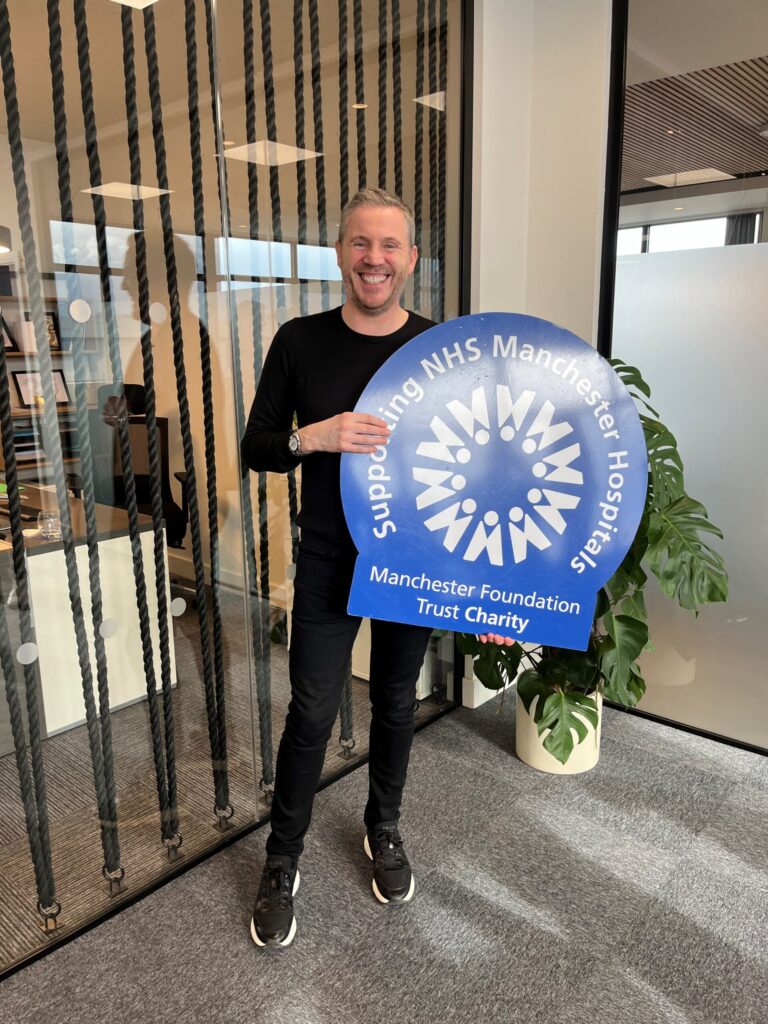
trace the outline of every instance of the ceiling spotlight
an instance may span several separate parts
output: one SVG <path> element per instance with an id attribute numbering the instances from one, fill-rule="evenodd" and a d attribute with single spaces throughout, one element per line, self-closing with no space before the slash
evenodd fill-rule
<path id="1" fill-rule="evenodd" d="M 356 103 L 352 104 L 353 109 L 361 110 L 366 109 L 367 109 L 368 105 L 367 103 Z"/>
<path id="2" fill-rule="evenodd" d="M 230 146 L 235 145 L 235 141 L 231 140 L 223 140 L 223 145 L 226 146 Z"/>
<path id="3" fill-rule="evenodd" d="M 675 212 L 679 212 L 684 210 L 684 207 L 680 206 L 679 207 L 675 207 L 674 210 Z"/>

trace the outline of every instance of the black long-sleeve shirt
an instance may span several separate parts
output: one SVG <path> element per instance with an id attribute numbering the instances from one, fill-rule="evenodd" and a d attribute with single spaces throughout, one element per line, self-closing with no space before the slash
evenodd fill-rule
<path id="1" fill-rule="evenodd" d="M 311 534 L 313 539 L 331 550 L 355 551 L 343 514 L 340 490 L 340 453 L 315 452 L 298 459 L 289 452 L 288 443 L 294 420 L 302 427 L 354 409 L 360 395 L 377 370 L 403 344 L 433 325 L 431 321 L 410 311 L 406 324 L 396 332 L 383 336 L 361 334 L 346 326 L 339 307 L 329 311 L 292 320 L 279 329 L 268 352 L 241 446 L 242 460 L 252 470 L 285 473 L 301 464 L 301 509 L 299 521 L 304 538 Z M 362 410 L 377 416 L 376 410 Z"/>

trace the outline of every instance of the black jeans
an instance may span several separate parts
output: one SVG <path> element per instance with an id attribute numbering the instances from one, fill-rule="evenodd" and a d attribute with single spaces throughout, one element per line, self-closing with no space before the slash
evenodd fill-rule
<path id="1" fill-rule="evenodd" d="M 298 857 L 303 849 L 303 840 L 310 823 L 313 802 L 325 757 L 326 748 L 337 714 L 352 648 L 361 620 L 346 613 L 354 562 L 350 555 L 327 556 L 301 545 L 295 579 L 289 663 L 292 696 L 277 757 L 270 835 L 266 843 L 267 853 Z M 398 820 L 414 729 L 413 716 L 416 683 L 432 629 L 372 619 L 369 693 L 372 710 L 369 751 L 369 795 L 363 818 L 367 826 Z"/>

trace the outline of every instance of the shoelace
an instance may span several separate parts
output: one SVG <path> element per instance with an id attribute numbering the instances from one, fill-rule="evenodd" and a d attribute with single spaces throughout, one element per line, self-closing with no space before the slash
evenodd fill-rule
<path id="1" fill-rule="evenodd" d="M 288 900 L 291 895 L 291 874 L 280 867 L 274 867 L 265 872 L 262 883 L 261 894 L 261 901 L 274 906 L 277 901 L 284 910 L 288 904 Z"/>
<path id="2" fill-rule="evenodd" d="M 403 866 L 404 861 L 403 842 L 398 832 L 394 831 L 382 831 L 375 834 L 375 840 L 377 847 L 381 854 L 385 867 L 394 867 L 399 868 Z"/>

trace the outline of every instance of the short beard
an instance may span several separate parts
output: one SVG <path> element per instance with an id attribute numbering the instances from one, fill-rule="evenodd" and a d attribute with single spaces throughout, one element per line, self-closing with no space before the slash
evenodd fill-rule
<path id="1" fill-rule="evenodd" d="M 399 288 L 393 288 L 389 298 L 381 305 L 376 307 L 368 306 L 361 300 L 356 291 L 354 285 L 354 275 L 346 275 L 344 279 L 347 297 L 359 312 L 375 318 L 389 312 L 394 306 L 399 305 L 405 286 L 405 280 L 401 283 Z"/>

